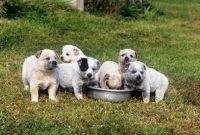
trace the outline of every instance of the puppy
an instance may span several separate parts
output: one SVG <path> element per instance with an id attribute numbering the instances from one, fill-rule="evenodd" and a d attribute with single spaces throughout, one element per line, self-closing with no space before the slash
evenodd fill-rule
<path id="1" fill-rule="evenodd" d="M 72 45 L 66 45 L 62 47 L 62 53 L 60 57 L 61 61 L 69 63 L 77 63 L 77 61 L 81 58 L 86 57 L 82 51 L 77 47 Z"/>
<path id="2" fill-rule="evenodd" d="M 22 80 L 25 87 L 25 90 L 30 90 L 31 96 L 31 100 L 35 102 L 39 102 L 38 101 L 39 94 L 38 93 L 39 89 L 43 90 L 48 89 L 49 98 L 52 100 L 57 101 L 56 94 L 58 86 L 57 73 L 56 74 L 57 60 L 57 53 L 52 50 L 46 49 L 38 51 L 35 55 L 29 56 L 31 57 L 26 58 L 23 64 L 22 75 Z"/>
<path id="3" fill-rule="evenodd" d="M 100 84 L 101 88 L 106 89 L 120 89 L 122 84 L 122 77 L 118 69 L 118 64 L 112 61 L 107 61 L 105 62 L 104 62 L 98 71 L 95 75 L 95 78 L 100 81 Z"/>
<path id="4" fill-rule="evenodd" d="M 90 57 L 86 57 L 88 58 L 81 58 L 76 62 L 78 63 L 73 63 L 59 64 L 58 67 L 59 67 L 58 72 L 59 83 L 62 88 L 73 88 L 74 90 L 75 97 L 79 100 L 83 99 L 82 88 L 82 87 L 84 83 L 88 83 L 94 81 L 95 81 L 95 73 L 98 68 L 99 68 L 100 64 L 101 63 L 97 60 Z"/>
<path id="5" fill-rule="evenodd" d="M 120 50 L 117 54 L 118 57 L 119 71 L 121 73 L 123 80 L 124 78 L 125 68 L 125 64 L 129 62 L 133 62 L 137 60 L 138 58 L 137 54 L 134 50 L 128 49 L 122 49 L 124 50 Z"/>
<path id="6" fill-rule="evenodd" d="M 132 88 L 136 90 L 138 90 L 142 92 L 143 102 L 145 103 L 149 103 L 150 99 L 150 92 L 155 92 L 155 98 L 156 104 L 164 98 L 164 95 L 168 88 L 168 78 L 163 74 L 151 68 L 148 68 L 144 63 L 137 61 L 134 62 L 130 62 L 125 65 L 125 71 L 126 69 L 125 76 L 125 84 L 124 89 L 127 90 Z"/>

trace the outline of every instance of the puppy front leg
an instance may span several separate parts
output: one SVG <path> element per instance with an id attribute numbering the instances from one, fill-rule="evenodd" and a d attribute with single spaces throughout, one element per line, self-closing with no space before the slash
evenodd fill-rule
<path id="1" fill-rule="evenodd" d="M 58 102 L 58 99 L 56 98 L 56 94 L 58 87 L 58 85 L 56 84 L 54 84 L 50 86 L 48 90 L 49 98 L 50 99 L 55 101 Z"/>
<path id="2" fill-rule="evenodd" d="M 38 95 L 39 87 L 37 86 L 30 86 L 31 98 L 32 101 L 34 102 L 38 102 L 39 94 Z"/>
<path id="3" fill-rule="evenodd" d="M 82 85 L 77 85 L 75 86 L 74 87 L 74 92 L 75 96 L 78 100 L 82 100 L 83 98 L 82 89 Z"/>
<path id="4" fill-rule="evenodd" d="M 125 82 L 124 86 L 124 90 L 131 90 L 132 87 L 131 86 L 129 83 Z"/>
<path id="5" fill-rule="evenodd" d="M 149 103 L 150 99 L 150 86 L 145 86 L 147 87 L 143 89 L 145 90 L 142 91 L 143 102 L 145 103 Z"/>

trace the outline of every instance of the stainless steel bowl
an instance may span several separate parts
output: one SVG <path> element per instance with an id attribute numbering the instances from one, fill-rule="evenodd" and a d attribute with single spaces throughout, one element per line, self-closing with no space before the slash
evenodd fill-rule
<path id="1" fill-rule="evenodd" d="M 89 96 L 88 97 L 95 99 L 100 99 L 105 101 L 120 102 L 130 99 L 132 96 L 132 94 L 133 90 L 116 90 L 106 89 L 98 88 L 90 86 L 88 86 L 87 89 L 87 93 L 85 93 Z"/>

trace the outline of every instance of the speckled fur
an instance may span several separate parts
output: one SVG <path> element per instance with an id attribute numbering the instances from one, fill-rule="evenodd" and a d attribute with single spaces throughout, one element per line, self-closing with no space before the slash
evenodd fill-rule
<path id="1" fill-rule="evenodd" d="M 77 63 L 73 63 L 59 64 L 58 68 L 59 78 L 59 83 L 62 88 L 73 88 L 74 90 L 75 97 L 79 100 L 83 99 L 82 89 L 82 85 L 85 83 L 89 83 L 90 81 L 94 81 L 95 79 L 95 75 L 96 71 L 99 67 L 100 66 L 100 62 L 97 60 L 90 57 L 86 57 L 88 58 L 81 58 Z M 86 69 L 82 66 L 87 66 L 87 69 Z M 81 70 L 85 70 L 86 71 L 81 71 Z"/>
<path id="2" fill-rule="evenodd" d="M 143 99 L 144 103 L 149 103 L 150 99 L 150 94 L 151 92 L 155 92 L 155 101 L 157 102 L 161 101 L 164 97 L 164 95 L 168 88 L 168 78 L 163 74 L 151 68 L 148 68 L 144 63 L 137 61 L 133 62 L 130 62 L 125 65 L 126 72 L 125 73 L 125 83 L 124 88 L 125 90 L 132 89 L 138 90 L 142 92 Z"/>

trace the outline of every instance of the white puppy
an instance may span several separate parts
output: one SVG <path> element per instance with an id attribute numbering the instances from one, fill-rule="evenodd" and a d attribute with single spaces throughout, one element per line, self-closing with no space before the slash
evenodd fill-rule
<path id="1" fill-rule="evenodd" d="M 59 64 L 58 67 L 59 79 L 59 83 L 62 88 L 73 88 L 75 96 L 78 100 L 83 99 L 82 88 L 82 87 L 84 83 L 88 83 L 92 81 L 95 81 L 95 73 L 98 68 L 99 68 L 100 64 L 101 63 L 97 60 L 90 57 L 86 57 L 88 58 L 83 58 L 79 59 L 77 63 L 73 63 Z"/>
<path id="2" fill-rule="evenodd" d="M 111 61 L 107 61 L 105 62 L 104 62 L 98 71 L 95 75 L 95 78 L 100 81 L 100 84 L 101 88 L 106 89 L 120 89 L 122 85 L 122 77 L 120 73 L 118 68 L 118 64 L 115 62 Z"/>
<path id="3" fill-rule="evenodd" d="M 55 68 L 56 70 L 57 64 L 57 55 L 55 51 L 47 49 L 43 49 L 45 50 L 38 51 L 35 55 L 29 56 L 31 57 L 26 58 L 23 64 L 22 75 L 22 80 L 26 90 L 30 90 L 31 96 L 31 100 L 37 102 L 38 102 L 39 93 L 38 95 L 38 93 L 39 89 L 43 90 L 48 89 L 49 98 L 55 101 L 57 101 L 56 96 L 56 94 L 58 86 L 57 74 Z"/>
<path id="4" fill-rule="evenodd" d="M 120 50 L 117 54 L 118 57 L 119 71 L 121 74 L 124 80 L 125 67 L 124 67 L 126 63 L 131 62 L 133 62 L 137 60 L 138 58 L 137 54 L 134 50 L 130 49 L 122 49 L 124 50 Z"/>
<path id="5" fill-rule="evenodd" d="M 155 99 L 156 103 L 162 100 L 166 91 L 168 88 L 168 78 L 163 74 L 151 68 L 148 68 L 144 63 L 137 61 L 133 62 L 130 62 L 125 65 L 126 72 L 125 73 L 125 84 L 124 88 L 125 90 L 132 89 L 138 90 L 142 92 L 142 95 L 144 103 L 149 103 L 150 99 L 150 92 L 155 92 Z"/>
<path id="6" fill-rule="evenodd" d="M 62 47 L 62 53 L 60 57 L 61 61 L 69 63 L 77 63 L 77 61 L 81 58 L 86 57 L 82 51 L 77 47 L 72 45 L 66 45 Z"/>

